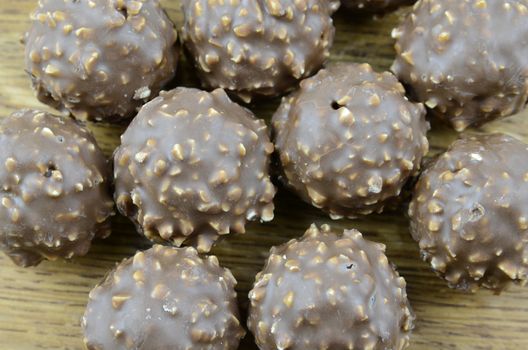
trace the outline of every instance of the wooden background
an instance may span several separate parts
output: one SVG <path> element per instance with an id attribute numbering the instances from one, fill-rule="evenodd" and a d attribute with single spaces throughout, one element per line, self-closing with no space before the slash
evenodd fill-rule
<path id="1" fill-rule="evenodd" d="M 370 239 L 387 244 L 388 255 L 408 282 L 408 291 L 412 305 L 417 315 L 417 322 L 410 349 L 483 349 L 519 350 L 528 349 L 528 288 L 513 287 L 498 297 L 487 291 L 481 291 L 475 295 L 468 295 L 448 289 L 419 258 L 417 246 L 409 236 L 404 210 L 353 221 L 349 220 L 332 221 L 319 211 L 305 204 L 281 188 L 276 200 L 275 220 L 267 224 L 251 224 L 247 234 L 228 238 L 214 249 L 222 264 L 231 268 L 238 281 L 238 292 L 243 315 L 247 304 L 247 293 L 251 286 L 255 275 L 261 268 L 270 247 L 302 234 L 311 222 L 328 223 L 340 228 L 357 228 Z M 149 247 L 149 243 L 136 234 L 131 224 L 121 217 L 114 219 L 112 236 L 104 241 L 96 241 L 88 256 L 68 262 L 45 262 L 35 268 L 24 269 L 15 267 L 4 255 L 0 254 L 0 350 L 65 349 L 82 349 L 79 320 L 83 312 L 89 291 L 115 263 L 141 249 Z M 28 15 L 35 5 L 37 0 L 0 0 L 0 116 L 5 116 L 18 108 L 25 107 L 46 109 L 33 95 L 28 78 L 24 72 L 23 47 L 19 41 L 28 24 Z M 377 69 L 388 69 L 394 55 L 390 32 L 404 10 L 381 19 L 355 18 L 341 11 L 335 15 L 337 34 L 331 61 L 343 61 L 369 62 Z M 528 141 L 528 121 L 525 113 L 503 121 L 492 123 L 483 129 L 469 132 L 502 131 Z M 108 156 L 116 146 L 123 128 L 105 125 L 90 126 Z M 458 136 L 440 124 L 435 126 L 430 135 L 433 153 L 440 151 Z M 178 27 L 181 19 L 178 0 L 161 0 Z M 185 73 L 173 85 L 194 85 L 196 81 L 186 63 L 181 63 L 179 71 Z M 276 100 L 266 104 L 252 108 L 257 116 L 268 119 L 278 104 Z M 240 349 L 256 349 L 249 334 Z"/>

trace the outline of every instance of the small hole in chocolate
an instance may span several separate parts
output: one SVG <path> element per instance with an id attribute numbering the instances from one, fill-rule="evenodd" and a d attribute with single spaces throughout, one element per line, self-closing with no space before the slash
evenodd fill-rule
<path id="1" fill-rule="evenodd" d="M 124 6 L 120 8 L 116 8 L 118 12 L 124 16 L 124 18 L 127 18 L 128 16 L 127 8 L 128 7 Z"/>
<path id="2" fill-rule="evenodd" d="M 333 101 L 331 105 L 331 107 L 335 110 L 337 110 L 341 108 L 342 107 L 344 107 L 337 102 L 338 101 Z"/>
<path id="3" fill-rule="evenodd" d="M 54 164 L 49 164 L 44 174 L 42 175 L 47 178 L 48 178 L 52 176 L 53 171 L 57 170 Z"/>
<path id="4" fill-rule="evenodd" d="M 484 208 L 481 204 L 477 203 L 475 204 L 474 204 L 470 211 L 469 220 L 470 222 L 474 222 L 478 221 L 483 217 L 485 213 L 485 209 Z"/>

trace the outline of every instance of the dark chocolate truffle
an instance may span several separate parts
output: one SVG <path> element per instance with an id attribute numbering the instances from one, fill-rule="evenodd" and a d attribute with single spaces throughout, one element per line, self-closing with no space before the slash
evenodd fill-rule
<path id="1" fill-rule="evenodd" d="M 368 13 L 381 13 L 389 11 L 396 9 L 401 6 L 411 5 L 417 1 L 415 0 L 341 0 L 342 6 L 347 9 L 355 12 Z"/>
<path id="2" fill-rule="evenodd" d="M 274 350 L 278 349 L 301 350 L 340 349 L 400 350 L 407 347 L 414 319 L 406 294 L 406 283 L 389 262 L 384 252 L 386 246 L 365 240 L 357 230 L 345 230 L 342 236 L 335 233 L 325 224 L 320 230 L 313 224 L 300 240 L 295 239 L 279 247 L 274 247 L 263 271 L 258 274 L 253 290 L 249 293 L 250 305 L 248 324 L 261 350 Z"/>
<path id="3" fill-rule="evenodd" d="M 167 241 L 179 246 L 183 243 L 194 245 L 201 251 L 208 251 L 218 236 L 233 232 L 244 233 L 246 220 L 259 219 L 269 222 L 273 217 L 275 189 L 268 174 L 269 156 L 274 150 L 264 121 L 255 118 L 251 112 L 232 102 L 223 90 L 217 89 L 211 93 L 191 88 L 178 88 L 168 92 L 162 92 L 159 97 L 144 106 L 122 137 L 122 143 L 115 154 L 115 198 L 120 211 L 131 218 L 146 237 L 155 241 Z"/>
<path id="4" fill-rule="evenodd" d="M 110 172 L 107 161 L 90 133 L 71 119 L 64 119 L 44 112 L 29 110 L 20 110 L 1 120 L 0 127 L 0 247 L 17 265 L 24 266 L 37 265 L 44 259 L 70 258 L 86 254 L 90 248 L 92 239 L 96 237 L 106 237 L 110 232 L 110 224 L 108 219 L 113 213 L 113 202 L 110 195 L 108 177 Z"/>
<path id="5" fill-rule="evenodd" d="M 333 218 L 348 217 L 382 211 L 384 205 L 388 199 L 398 196 L 407 179 L 418 171 L 421 159 L 429 151 L 426 136 L 428 125 L 424 118 L 425 110 L 422 105 L 409 102 L 405 97 L 403 87 L 390 72 L 377 73 L 367 64 L 336 64 L 320 71 L 317 75 L 301 82 L 301 89 L 284 100 L 273 118 L 276 146 L 282 164 L 285 180 L 304 200 L 329 213 Z"/>
<path id="6" fill-rule="evenodd" d="M 172 23 L 160 6 L 157 0 L 39 0 L 37 9 L 31 16 L 31 27 L 26 35 L 26 67 L 38 96 L 39 100 L 53 107 L 69 111 L 76 119 L 100 121 L 118 121 L 134 116 L 137 108 L 158 94 L 160 88 L 174 76 L 177 60 L 177 53 L 175 49 L 176 33 Z"/>
<path id="7" fill-rule="evenodd" d="M 236 280 L 228 269 L 221 268 L 215 255 L 202 259 L 194 248 L 173 248 L 157 245 L 144 252 L 139 252 L 132 258 L 126 259 L 110 272 L 103 282 L 90 292 L 88 304 L 82 322 L 85 346 L 89 350 L 126 350 L 133 349 L 156 350 L 174 349 L 189 350 L 235 350 L 245 333 L 239 322 L 235 290 Z"/>
<path id="8" fill-rule="evenodd" d="M 457 141 L 422 174 L 414 190 L 414 196 L 409 209 L 412 236 L 419 243 L 423 259 L 431 264 L 436 273 L 447 281 L 450 287 L 472 292 L 482 286 L 499 292 L 511 282 L 525 284 L 528 279 L 528 207 L 526 203 L 528 196 L 528 146 L 510 136 L 495 134 L 487 136 L 477 136 Z"/>
<path id="9" fill-rule="evenodd" d="M 339 6 L 338 0 L 271 0 L 235 1 L 183 0 L 182 4 L 185 22 L 181 32 L 183 41 L 194 60 L 204 86 L 210 88 L 222 88 L 234 92 L 241 98 L 248 102 L 255 95 L 273 96 L 282 94 L 295 86 L 298 81 L 316 72 L 328 58 L 335 31 L 331 15 Z"/>
<path id="10" fill-rule="evenodd" d="M 396 43 L 397 56 L 391 69 L 401 81 L 409 87 L 412 97 L 425 103 L 431 110 L 432 114 L 452 125 L 459 132 L 472 125 L 480 125 L 492 120 L 508 116 L 521 111 L 527 103 L 528 93 L 528 0 L 422 0 L 416 4 L 413 11 L 393 33 Z"/>

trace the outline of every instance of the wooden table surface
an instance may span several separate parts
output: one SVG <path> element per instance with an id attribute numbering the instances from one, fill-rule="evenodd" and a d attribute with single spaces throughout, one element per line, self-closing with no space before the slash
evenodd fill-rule
<path id="1" fill-rule="evenodd" d="M 513 287 L 499 296 L 483 290 L 472 296 L 451 290 L 420 260 L 417 245 L 410 236 L 404 210 L 357 220 L 345 220 L 333 221 L 319 211 L 307 205 L 281 188 L 276 199 L 275 220 L 266 224 L 252 223 L 245 235 L 231 236 L 213 249 L 223 265 L 230 268 L 239 282 L 237 287 L 243 318 L 247 304 L 247 292 L 251 287 L 255 274 L 261 269 L 270 247 L 301 235 L 311 223 L 329 223 L 338 228 L 357 228 L 372 240 L 386 243 L 388 255 L 408 282 L 408 294 L 418 318 L 410 349 L 482 349 L 521 350 L 528 349 L 528 288 Z M 0 255 L 0 350 L 65 349 L 82 349 L 79 321 L 83 312 L 89 291 L 116 262 L 133 254 L 136 250 L 149 247 L 149 242 L 139 236 L 129 222 L 122 217 L 116 217 L 113 223 L 113 233 L 108 239 L 95 241 L 88 256 L 68 262 L 45 262 L 35 268 L 16 268 L 4 255 Z M 21 107 L 48 109 L 36 100 L 24 71 L 23 48 L 19 41 L 28 24 L 28 14 L 36 4 L 36 0 L 0 0 L 0 116 L 5 116 Z M 335 17 L 337 31 L 331 61 L 369 62 L 378 70 L 389 69 L 394 53 L 390 33 L 404 10 L 381 19 L 353 18 L 340 10 Z M 480 130 L 471 130 L 467 132 L 503 131 L 528 142 L 528 112 L 502 121 L 493 123 Z M 89 125 L 108 156 L 118 143 L 123 127 L 104 125 Z M 458 136 L 444 126 L 435 124 L 430 135 L 433 153 L 439 152 Z M 197 85 L 187 62 L 181 62 L 179 76 L 172 85 Z M 178 27 L 182 20 L 178 0 L 161 1 Z M 256 115 L 268 120 L 279 102 L 275 100 L 252 108 Z M 257 349 L 249 334 L 241 345 L 240 349 Z"/>

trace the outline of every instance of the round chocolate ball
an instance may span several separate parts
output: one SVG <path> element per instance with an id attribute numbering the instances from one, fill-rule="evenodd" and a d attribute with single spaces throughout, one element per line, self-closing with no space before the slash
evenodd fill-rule
<path id="1" fill-rule="evenodd" d="M 263 221 L 270 221 L 273 217 L 275 189 L 268 174 L 269 156 L 273 151 L 265 122 L 255 118 L 251 112 L 232 102 L 223 90 L 217 89 L 211 93 L 191 88 L 178 88 L 168 92 L 162 92 L 159 97 L 144 106 L 121 138 L 122 143 L 115 154 L 115 197 L 119 211 L 136 222 L 139 231 L 151 240 L 170 242 L 178 246 L 184 243 L 197 246 L 199 251 L 208 251 L 218 236 L 233 232 L 244 233 L 246 221 L 259 218 Z"/>
<path id="2" fill-rule="evenodd" d="M 0 214 L 0 247 L 18 266 L 35 266 L 45 259 L 70 258 L 87 254 L 93 238 L 98 237 L 104 238 L 110 234 L 109 218 L 113 213 L 113 203 L 109 191 L 109 167 L 107 161 L 90 132 L 70 119 L 64 119 L 44 112 L 31 110 L 20 110 L 0 120 Z"/>
<path id="3" fill-rule="evenodd" d="M 414 319 L 406 294 L 406 283 L 389 262 L 384 252 L 384 245 L 365 240 L 357 230 L 346 230 L 340 235 L 331 230 L 327 224 L 320 229 L 313 224 L 301 239 L 294 239 L 283 245 L 272 248 L 270 256 L 262 272 L 258 274 L 253 289 L 249 292 L 250 304 L 248 326 L 255 336 L 256 342 L 261 350 L 287 349 L 292 350 L 345 349 L 400 350 L 407 347 Z"/>
<path id="4" fill-rule="evenodd" d="M 104 280 L 90 292 L 87 307 L 81 323 L 84 331 L 84 342 L 87 350 L 170 349 L 225 350 L 235 350 L 245 333 L 239 322 L 235 290 L 236 280 L 228 269 L 220 267 L 216 256 L 201 258 L 194 248 L 173 248 L 156 245 L 154 247 L 122 262 L 106 276 Z"/>
<path id="5" fill-rule="evenodd" d="M 403 84 L 409 87 L 412 97 L 425 103 L 435 116 L 447 122 L 459 132 L 472 125 L 478 126 L 495 119 L 511 115 L 524 109 L 528 99 L 528 2 L 524 0 L 421 0 L 398 28 L 393 31 L 393 37 L 397 40 L 396 45 L 397 56 L 392 66 L 392 70 Z"/>
<path id="6" fill-rule="evenodd" d="M 423 259 L 432 265 L 435 272 L 447 281 L 450 287 L 473 292 L 480 287 L 485 287 L 499 292 L 512 282 L 524 285 L 528 279 L 528 209 L 526 202 L 528 195 L 528 146 L 513 138 L 502 134 L 494 134 L 486 136 L 477 136 L 458 140 L 428 168 L 424 171 L 415 187 L 413 198 L 409 208 L 412 236 L 419 243 Z"/>
<path id="7" fill-rule="evenodd" d="M 351 11 L 365 13 L 381 13 L 389 11 L 396 9 L 401 6 L 411 5 L 416 2 L 416 0 L 340 0 L 343 7 Z"/>
<path id="8" fill-rule="evenodd" d="M 174 45 L 177 37 L 172 23 L 160 6 L 158 0 L 63 0 L 39 0 L 37 9 L 31 14 L 31 26 L 25 37 L 26 70 L 30 75 L 39 100 L 55 108 L 70 112 L 76 119 L 114 122 L 132 117 L 140 106 L 158 94 L 159 90 L 174 76 L 177 62 L 177 53 Z"/>
<path id="9" fill-rule="evenodd" d="M 208 88 L 222 88 L 235 93 L 240 98 L 249 102 L 254 95 L 267 96 L 276 96 L 294 88 L 298 81 L 316 72 L 328 58 L 335 31 L 331 15 L 338 7 L 338 0 L 302 0 L 213 1 L 203 0 L 183 0 L 184 25 L 181 31 L 183 42 L 194 61 L 203 85 Z"/>
<path id="10" fill-rule="evenodd" d="M 424 118 L 425 110 L 422 105 L 409 102 L 405 97 L 403 87 L 390 72 L 377 73 L 367 64 L 335 64 L 321 71 L 313 77 L 302 81 L 300 90 L 283 100 L 273 119 L 276 147 L 280 157 L 285 182 L 306 201 L 327 212 L 334 218 L 350 217 L 382 211 L 387 200 L 398 196 L 407 179 L 419 170 L 421 158 L 429 151 L 426 136 L 428 125 Z"/>

